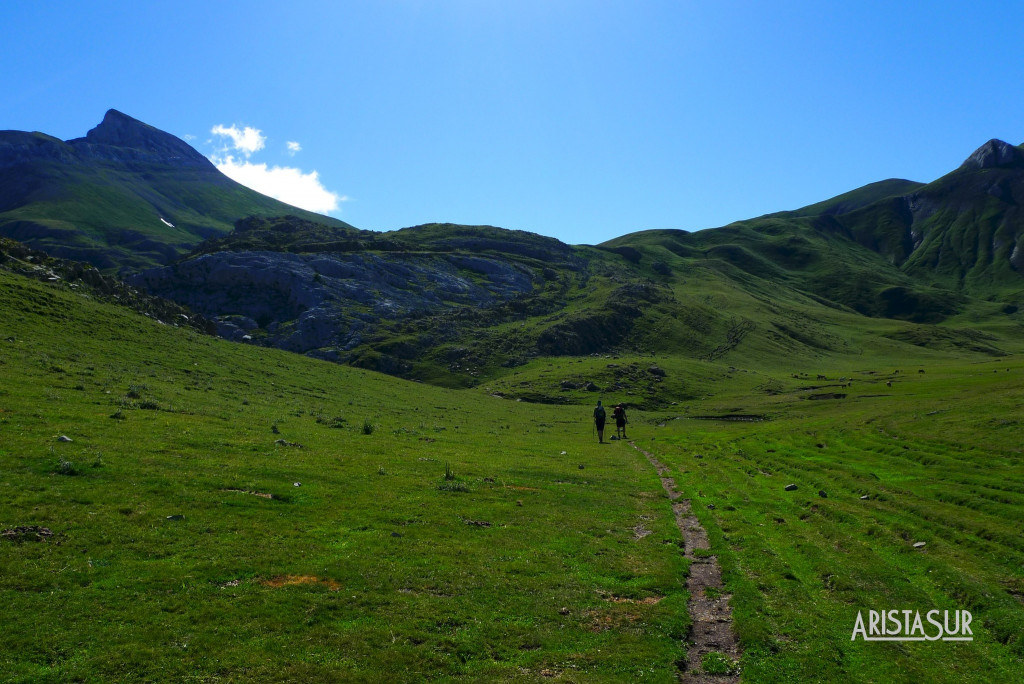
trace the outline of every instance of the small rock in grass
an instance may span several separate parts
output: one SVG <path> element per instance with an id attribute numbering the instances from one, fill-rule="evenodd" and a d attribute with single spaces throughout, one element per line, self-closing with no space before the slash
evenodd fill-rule
<path id="1" fill-rule="evenodd" d="M 295 487 L 299 487 L 301 486 L 301 482 L 294 482 L 293 485 Z"/>
<path id="2" fill-rule="evenodd" d="M 399 538 L 403 536 L 401 533 L 397 532 L 392 532 L 391 535 L 392 537 Z"/>
<path id="3" fill-rule="evenodd" d="M 523 504 L 522 500 L 517 500 L 516 503 L 517 506 L 523 506 Z"/>
<path id="4" fill-rule="evenodd" d="M 184 519 L 184 515 L 178 514 L 174 514 L 176 515 L 171 515 L 167 516 L 166 520 L 179 521 Z"/>
<path id="5" fill-rule="evenodd" d="M 713 510 L 716 508 L 714 504 L 713 503 L 710 503 L 706 505 L 709 510 Z"/>
<path id="6" fill-rule="evenodd" d="M 582 470 L 586 467 L 582 464 L 579 464 L 578 469 Z"/>
<path id="7" fill-rule="evenodd" d="M 865 500 L 869 499 L 869 495 L 864 495 L 860 497 L 861 500 Z"/>
<path id="8" fill-rule="evenodd" d="M 560 615 L 569 615 L 570 612 L 568 608 L 564 607 L 559 610 Z"/>
<path id="9" fill-rule="evenodd" d="M 65 435 L 62 435 L 57 438 L 58 443 L 59 442 L 69 443 L 73 441 L 72 439 Z"/>
<path id="10" fill-rule="evenodd" d="M 794 491 L 798 488 L 796 484 L 789 484 L 784 487 L 785 491 Z"/>
<path id="11" fill-rule="evenodd" d="M 819 490 L 818 495 L 822 498 L 827 498 L 827 492 L 823 490 Z"/>
<path id="12" fill-rule="evenodd" d="M 567 453 L 566 451 L 562 451 L 561 450 L 560 455 L 566 455 Z"/>
<path id="13" fill-rule="evenodd" d="M 926 542 L 922 541 L 913 544 L 913 548 L 923 548 L 926 544 Z"/>

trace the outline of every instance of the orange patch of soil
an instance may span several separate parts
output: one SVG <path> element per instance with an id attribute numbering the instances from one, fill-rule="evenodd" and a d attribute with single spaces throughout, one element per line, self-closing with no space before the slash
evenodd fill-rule
<path id="1" fill-rule="evenodd" d="M 335 580 L 306 575 L 282 575 L 271 579 L 259 581 L 263 584 L 275 588 L 298 585 L 322 584 L 328 587 L 332 591 L 337 591 L 341 589 L 341 584 Z"/>

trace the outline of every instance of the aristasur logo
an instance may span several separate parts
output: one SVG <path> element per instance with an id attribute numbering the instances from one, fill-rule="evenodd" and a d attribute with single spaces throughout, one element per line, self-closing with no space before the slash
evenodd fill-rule
<path id="1" fill-rule="evenodd" d="M 851 641 L 855 641 L 859 634 L 866 641 L 973 641 L 973 633 L 970 628 L 972 616 L 968 610 L 931 610 L 926 613 L 924 622 L 919 611 L 894 609 L 886 611 L 868 610 L 866 622 L 862 611 L 858 611 Z"/>

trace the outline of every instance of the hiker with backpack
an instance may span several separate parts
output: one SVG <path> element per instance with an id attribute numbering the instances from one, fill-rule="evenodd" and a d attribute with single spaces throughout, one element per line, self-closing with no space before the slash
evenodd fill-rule
<path id="1" fill-rule="evenodd" d="M 625 409 L 624 404 L 620 403 L 613 410 L 613 414 L 616 424 L 616 434 L 618 440 L 627 439 L 625 426 L 628 422 Z"/>
<path id="2" fill-rule="evenodd" d="M 600 400 L 599 400 L 593 414 L 596 431 L 599 439 L 599 443 L 603 443 L 603 435 L 606 417 L 606 412 Z"/>

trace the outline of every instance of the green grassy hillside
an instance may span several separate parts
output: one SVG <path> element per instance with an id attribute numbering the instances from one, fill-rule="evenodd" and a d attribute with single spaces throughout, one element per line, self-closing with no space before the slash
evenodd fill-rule
<path id="1" fill-rule="evenodd" d="M 32 171 L 46 180 L 22 204 L 0 213 L 0 230 L 3 234 L 58 256 L 92 263 L 106 270 L 137 270 L 173 260 L 206 238 L 230 232 L 235 221 L 245 216 L 294 214 L 324 222 L 333 222 L 330 218 L 309 213 L 254 192 L 217 173 L 193 176 L 183 175 L 172 166 L 154 167 L 138 172 L 109 167 L 77 168 L 50 163 L 37 165 Z M 0 186 L 9 186 L 9 180 L 3 169 L 0 173 Z M 23 174 L 25 170 L 15 169 L 12 173 Z M 173 228 L 162 222 L 161 218 L 172 224 Z"/>
<path id="2" fill-rule="evenodd" d="M 1020 324 L 1006 317 L 952 318 L 942 327 L 879 319 L 863 330 L 848 323 L 868 319 L 789 294 L 808 314 L 725 314 L 725 305 L 770 312 L 772 301 L 736 289 L 714 266 L 682 276 L 700 281 L 685 324 L 650 332 L 650 344 L 706 327 L 709 339 L 693 338 L 697 356 L 667 351 L 536 358 L 470 390 L 447 390 L 272 350 L 223 342 L 90 299 L 59 283 L 39 283 L 0 270 L 0 581 L 0 679 L 5 681 L 300 680 L 676 681 L 689 627 L 685 581 L 688 570 L 670 504 L 648 462 L 626 443 L 596 444 L 588 417 L 594 399 L 631 402 L 649 390 L 659 410 L 631 412 L 630 436 L 664 462 L 705 526 L 722 567 L 742 648 L 742 681 L 1012 681 L 1024 668 L 1024 556 L 1018 528 L 1024 508 L 1023 348 Z M 870 643 L 849 641 L 858 609 L 968 609 L 974 616 L 974 642 Z M 574 405 L 539 405 L 511 400 L 524 391 L 564 395 Z M 561 382 L 592 379 L 599 389 L 562 389 Z M 740 415 L 761 417 L 757 423 L 727 420 Z"/>

